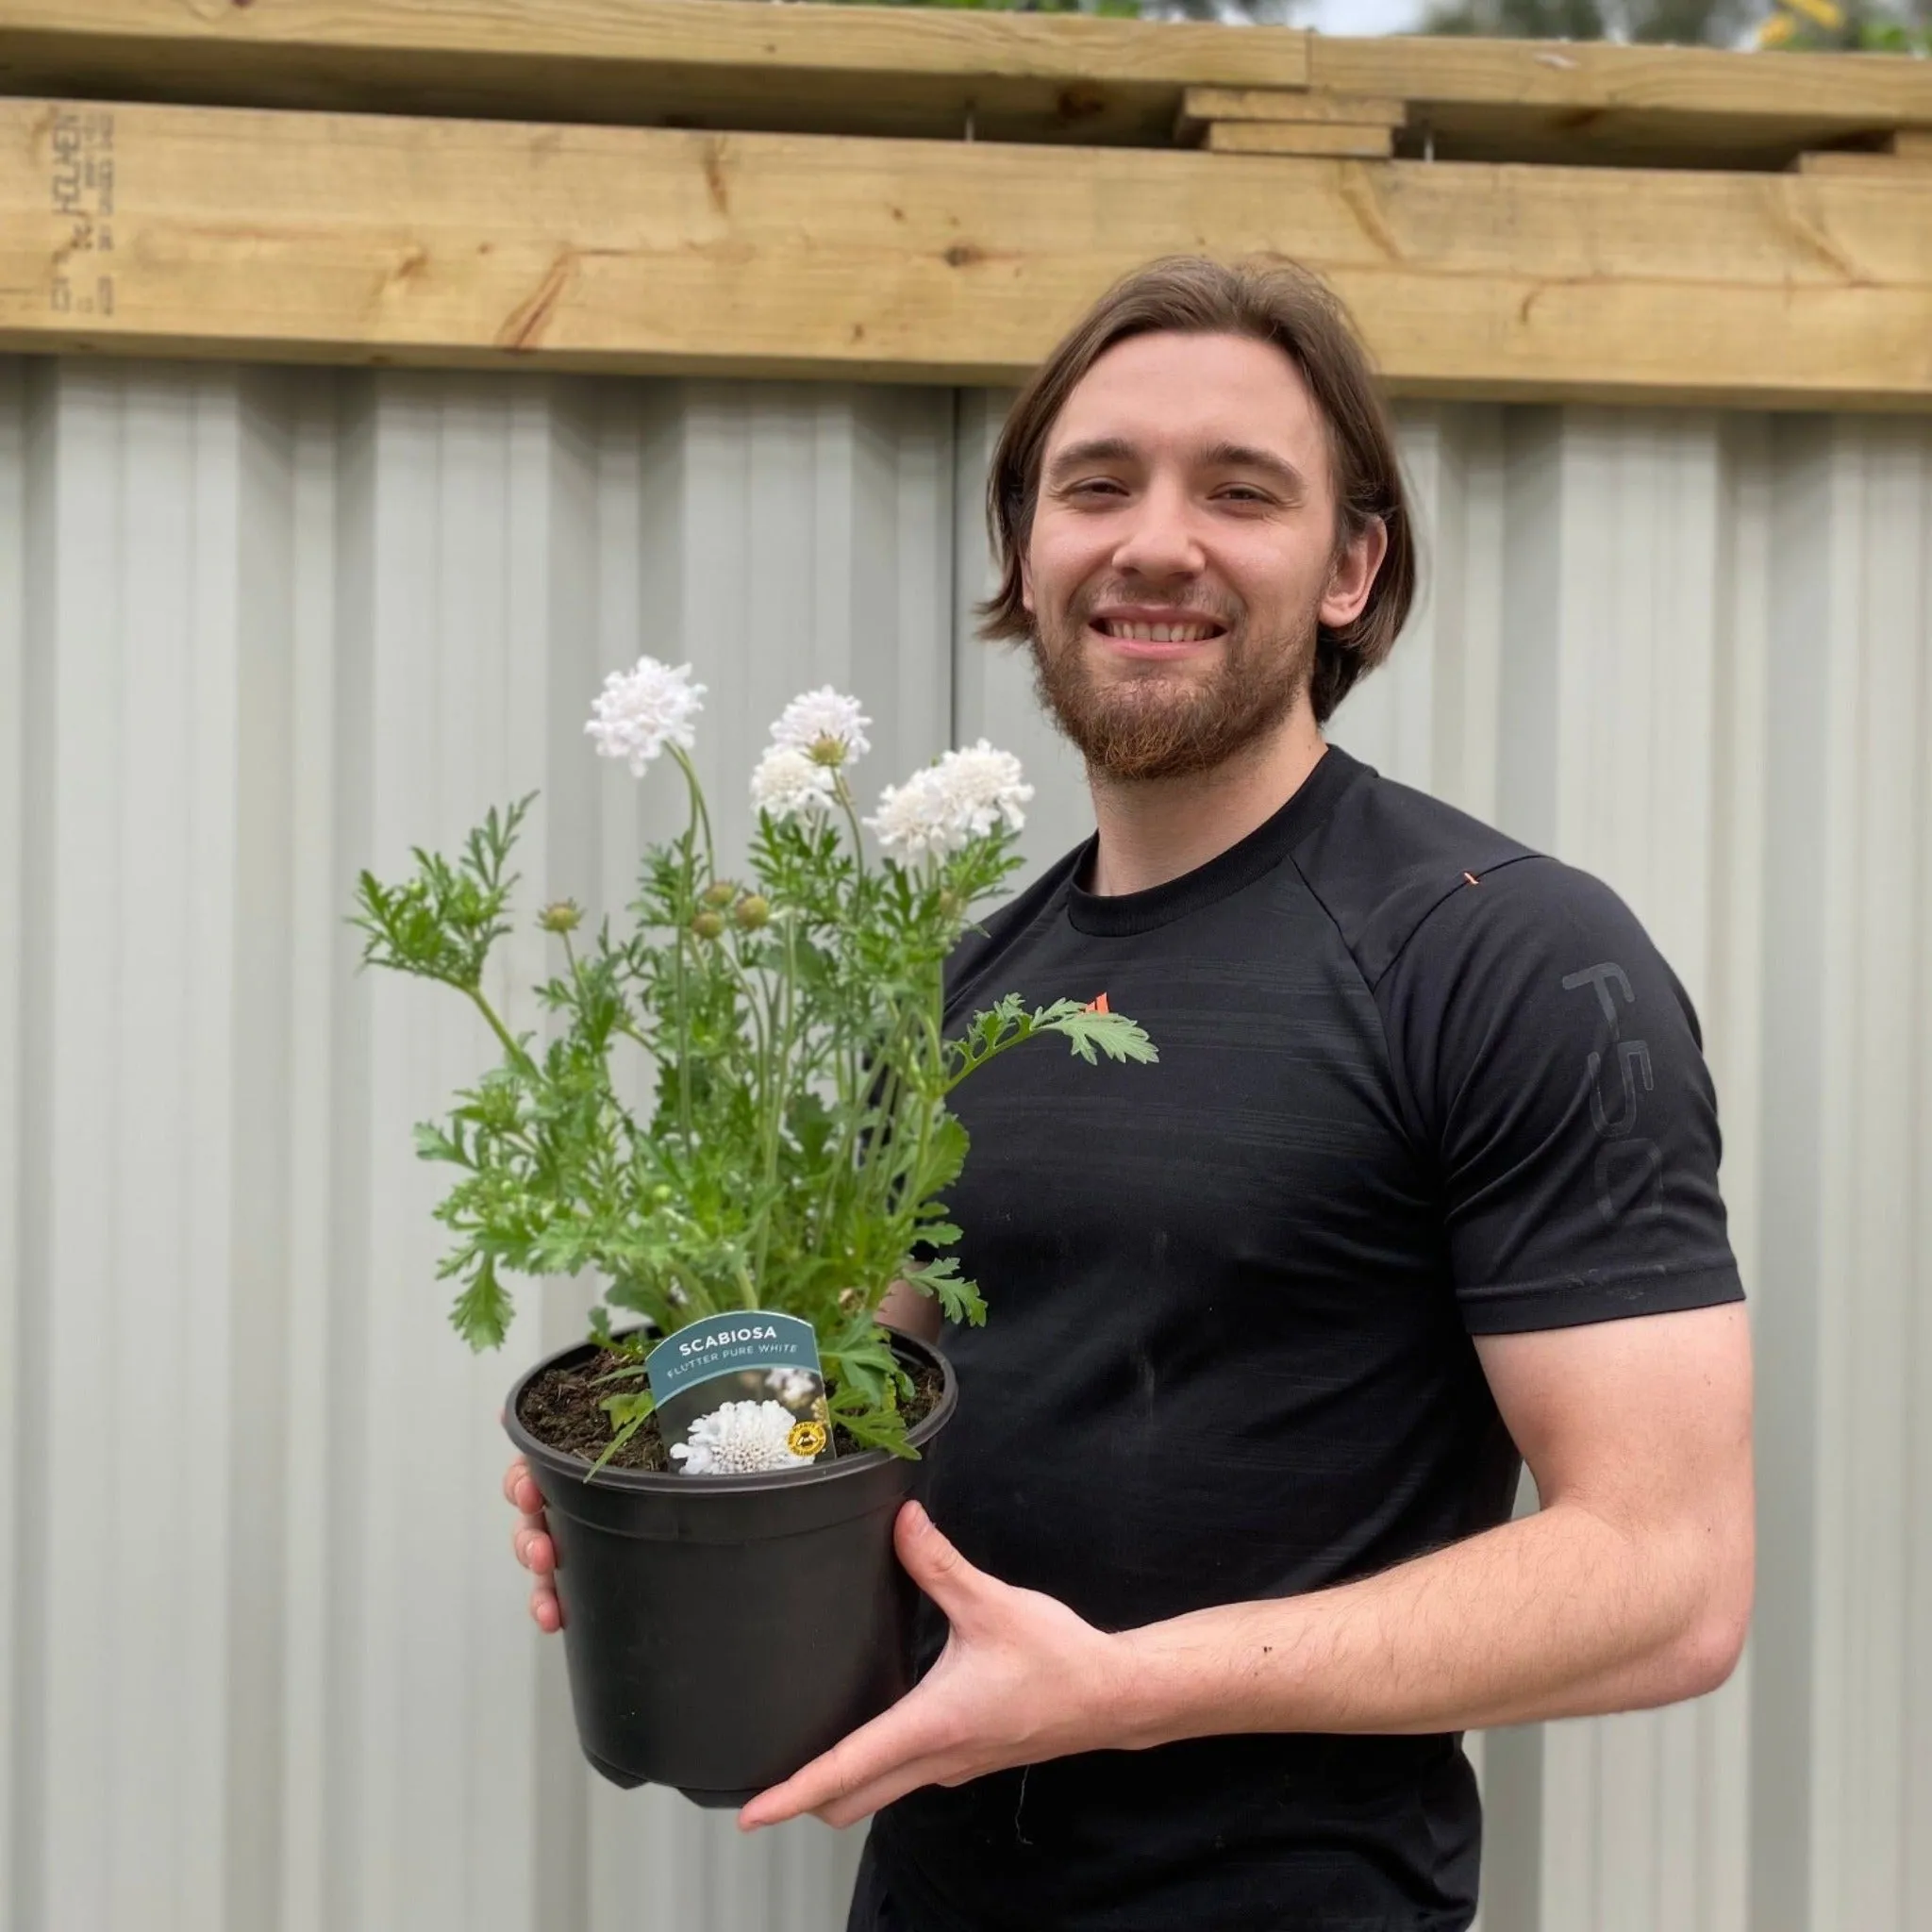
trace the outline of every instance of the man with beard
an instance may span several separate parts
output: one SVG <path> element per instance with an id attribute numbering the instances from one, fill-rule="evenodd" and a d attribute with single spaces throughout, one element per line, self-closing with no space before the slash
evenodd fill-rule
<path id="1" fill-rule="evenodd" d="M 1158 1067 L 1098 1071 L 1049 1055 L 1006 1056 L 959 1091 L 974 1152 L 951 1202 L 995 1318 L 947 1339 L 964 1397 L 932 1473 L 931 1517 L 908 1504 L 897 1524 L 900 1557 L 925 1592 L 927 1674 L 903 1702 L 743 1809 L 747 1829 L 808 1811 L 839 1825 L 874 1816 L 850 1932 L 1260 1932 L 1465 1928 L 1474 1913 L 1481 1819 L 1462 1730 L 1660 1704 L 1721 1684 L 1740 1655 L 1753 1590 L 1749 1346 L 1718 1188 L 1715 1107 L 1689 1000 L 1630 913 L 1605 887 L 1326 747 L 1320 728 L 1355 680 L 1387 657 L 1413 595 L 1414 550 L 1391 434 L 1360 348 L 1326 291 L 1296 269 L 1158 262 L 1116 287 L 1054 352 L 1014 408 L 996 453 L 988 501 L 1003 577 L 986 628 L 1031 644 L 1041 699 L 1086 759 L 1099 830 L 962 945 L 948 973 L 953 1022 L 991 991 L 1107 996 L 1158 1042 Z M 540 1624 L 558 1621 L 534 1489 L 519 1467 L 508 1477 Z M 1510 1520 L 1521 1458 L 1537 1480 L 1538 1512 Z M 930 1307 L 896 1290 L 891 1317 L 936 1333 Z"/>

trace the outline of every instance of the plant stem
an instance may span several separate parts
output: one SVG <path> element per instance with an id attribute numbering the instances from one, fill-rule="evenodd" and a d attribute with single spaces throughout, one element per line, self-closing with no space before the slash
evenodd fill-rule
<path id="1" fill-rule="evenodd" d="M 840 773 L 835 779 L 835 792 L 852 832 L 855 859 L 858 880 L 862 883 L 867 878 L 867 873 L 862 832 L 850 787 L 843 774 Z"/>
<path id="2" fill-rule="evenodd" d="M 670 1270 L 672 1277 L 684 1293 L 686 1306 L 676 1311 L 682 1319 L 678 1325 L 695 1320 L 707 1318 L 717 1312 L 716 1304 L 700 1281 L 680 1270 Z"/>
<path id="3" fill-rule="evenodd" d="M 880 1103 L 876 1110 L 882 1128 L 869 1148 L 858 1189 L 858 1204 L 863 1213 L 871 1214 L 882 1208 L 891 1186 L 891 1164 L 886 1151 L 903 1143 L 898 1131 L 898 1115 L 907 1087 L 899 1052 L 902 1029 L 897 1024 L 880 1058 L 878 1079 Z"/>
<path id="4" fill-rule="evenodd" d="M 465 984 L 462 989 L 482 1015 L 503 1046 L 508 1057 L 525 1071 L 535 1073 L 535 1065 L 528 1055 L 509 1033 L 479 988 Z"/>
<path id="5" fill-rule="evenodd" d="M 766 1054 L 766 1021 L 759 1008 L 758 990 L 748 976 L 737 948 L 742 943 L 738 940 L 725 940 L 728 949 L 721 955 L 740 993 L 743 996 L 753 1027 L 758 1071 L 761 1099 L 767 1085 Z"/>
<path id="6" fill-rule="evenodd" d="M 711 827 L 700 783 L 691 759 L 681 748 L 672 744 L 669 748 L 685 775 L 692 808 L 693 822 L 702 829 L 708 877 L 715 877 L 715 857 Z"/>
<path id="7" fill-rule="evenodd" d="M 939 1090 L 939 1097 L 942 1099 L 966 1078 L 990 1061 L 1034 1036 L 1034 1029 L 1031 1017 L 1024 1015 L 1016 1022 L 1015 1030 L 1008 1037 L 999 1041 L 976 1058 L 969 1060 L 958 1072 L 943 1081 Z"/>
<path id="8" fill-rule="evenodd" d="M 779 1144 L 786 1104 L 789 1098 L 794 1012 L 792 995 L 796 968 L 796 916 L 787 914 L 785 921 L 786 969 L 781 989 L 780 1017 L 774 1036 L 775 1060 L 772 1089 L 766 1100 L 765 1201 L 760 1210 L 757 1250 L 757 1272 L 762 1280 L 768 1257 Z"/>
<path id="9" fill-rule="evenodd" d="M 674 994 L 677 1017 L 676 1064 L 675 1068 L 680 1130 L 684 1154 L 688 1159 L 692 1152 L 692 1123 L 689 1067 L 691 1032 L 685 958 L 688 933 L 681 923 L 674 938 Z"/>

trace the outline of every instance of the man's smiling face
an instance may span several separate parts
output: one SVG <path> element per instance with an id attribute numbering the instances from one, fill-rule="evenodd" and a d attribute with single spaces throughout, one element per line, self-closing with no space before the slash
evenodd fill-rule
<path id="1" fill-rule="evenodd" d="M 1265 737 L 1288 716 L 1308 685 L 1319 625 L 1346 625 L 1366 600 L 1380 556 L 1380 541 L 1352 543 L 1340 555 L 1327 430 L 1297 368 L 1273 344 L 1236 335 L 1157 333 L 1129 338 L 1103 354 L 1070 393 L 1047 438 L 1022 575 L 1041 697 L 1096 774 L 1125 781 L 1209 770 Z"/>

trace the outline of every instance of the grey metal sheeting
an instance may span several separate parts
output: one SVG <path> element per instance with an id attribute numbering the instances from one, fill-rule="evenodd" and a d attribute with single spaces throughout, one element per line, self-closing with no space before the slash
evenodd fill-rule
<path id="1" fill-rule="evenodd" d="M 580 729 L 601 673 L 645 651 L 692 664 L 710 691 L 699 750 L 728 847 L 746 834 L 748 765 L 786 697 L 825 680 L 862 693 L 876 722 L 872 784 L 982 730 L 1023 755 L 1040 790 L 1027 848 L 1050 857 L 1085 829 L 1078 772 L 1033 712 L 1024 666 L 972 641 L 970 603 L 986 586 L 977 494 L 999 398 L 926 390 L 691 385 L 16 360 L 0 370 L 0 1402 L 13 1427 L 0 1509 L 0 1922 L 19 1932 L 828 1932 L 858 1846 L 806 1824 L 749 1841 L 667 1793 L 618 1794 L 575 1757 L 558 1652 L 530 1630 L 508 1551 L 496 1408 L 517 1364 L 575 1332 L 583 1292 L 531 1290 L 504 1355 L 472 1361 L 445 1328 L 431 1174 L 410 1158 L 408 1127 L 483 1064 L 480 1028 L 425 988 L 358 974 L 344 914 L 356 868 L 397 869 L 410 841 L 449 843 L 490 804 L 541 788 L 523 861 L 527 893 L 621 905 L 641 840 L 676 822 L 677 788 L 594 761 Z M 1727 1130 L 1724 1179 L 1760 1344 L 1761 1586 L 1754 1647 L 1730 1687 L 1692 1707 L 1492 1737 L 1480 1748 L 1491 1804 L 1488 1932 L 1907 1932 L 1932 1888 L 1932 422 L 1442 407 L 1403 412 L 1432 588 L 1393 660 L 1340 712 L 1333 735 L 1356 753 L 1607 877 L 1652 926 L 1703 1013 Z M 545 941 L 525 925 L 504 954 L 526 985 Z"/>

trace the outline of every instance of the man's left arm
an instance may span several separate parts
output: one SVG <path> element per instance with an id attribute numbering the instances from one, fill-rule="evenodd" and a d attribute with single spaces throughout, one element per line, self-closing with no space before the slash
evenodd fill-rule
<path id="1" fill-rule="evenodd" d="M 905 1700 L 743 1810 L 747 1829 L 808 1811 L 846 1825 L 924 1784 L 956 1784 L 1001 1769 L 1086 1750 L 1143 1747 L 1196 1736 L 1269 1731 L 1433 1733 L 1658 1705 L 1712 1690 L 1731 1673 L 1744 1640 L 1754 1583 L 1750 1350 L 1743 1307 L 1728 1305 L 1478 1340 L 1476 1346 L 1501 1411 L 1539 1486 L 1539 1511 L 1365 1579 L 1302 1596 L 1213 1607 L 1124 1633 L 1102 1633 L 1050 1598 L 1005 1585 L 970 1566 L 913 1505 L 898 1525 L 901 1559 L 951 1622 L 952 1637 L 935 1668 Z"/>
<path id="2" fill-rule="evenodd" d="M 1265 1729 L 1437 1733 L 1659 1705 L 1713 1690 L 1734 1668 L 1748 1626 L 1753 1579 L 1750 1355 L 1743 1307 L 1732 1305 L 1535 1333 L 1483 1338 L 1477 1344 L 1500 1407 L 1539 1485 L 1539 1512 L 1359 1582 L 1302 1598 L 1208 1610 L 1128 1634 L 1147 1743 L 1206 1730 Z"/>

